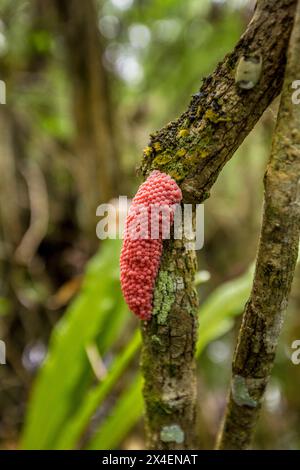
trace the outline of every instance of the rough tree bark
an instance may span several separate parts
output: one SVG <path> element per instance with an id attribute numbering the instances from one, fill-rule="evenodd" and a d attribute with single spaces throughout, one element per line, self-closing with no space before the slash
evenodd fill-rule
<path id="1" fill-rule="evenodd" d="M 141 170 L 145 177 L 154 169 L 168 173 L 177 181 L 183 191 L 183 203 L 201 203 L 209 196 L 209 192 L 222 168 L 231 157 L 274 98 L 281 90 L 286 59 L 286 50 L 292 26 L 296 0 L 259 0 L 253 18 L 234 50 L 228 54 L 212 75 L 205 79 L 199 93 L 195 94 L 186 112 L 176 120 L 154 134 L 145 150 Z M 184 243 L 172 240 L 165 243 L 163 258 L 155 289 L 154 302 L 154 314 L 150 322 L 143 324 L 143 352 L 142 359 L 144 378 L 144 395 L 146 407 L 146 422 L 149 447 L 159 449 L 190 449 L 194 447 L 196 414 L 196 387 L 194 353 L 197 299 L 193 286 L 193 278 L 195 270 L 195 252 L 185 250 Z M 251 90 L 240 90 L 235 83 L 235 69 L 240 56 L 258 52 L 263 56 L 263 66 L 259 83 Z"/>
<path id="2" fill-rule="evenodd" d="M 197 328 L 196 323 L 197 295 L 193 285 L 193 280 L 196 267 L 196 258 L 194 250 L 187 250 L 183 240 L 179 240 L 164 241 L 164 248 L 154 298 L 153 316 L 150 322 L 144 322 L 142 330 L 143 338 L 142 367 L 145 380 L 144 387 L 144 395 L 147 411 L 146 420 L 148 443 L 149 448 L 175 449 L 192 448 L 196 445 L 195 427 L 196 413 L 196 386 L 194 353 Z"/>
<path id="3" fill-rule="evenodd" d="M 300 230 L 300 106 L 292 103 L 292 82 L 300 78 L 300 2 L 298 2 L 294 25 L 290 41 L 285 77 L 276 127 L 273 139 L 271 154 L 264 180 L 265 190 L 265 199 L 262 226 L 252 290 L 249 301 L 246 305 L 233 362 L 233 367 L 230 392 L 224 420 L 219 437 L 218 449 L 244 449 L 250 446 L 253 437 L 255 425 L 260 412 L 262 400 L 274 361 L 277 344 L 287 306 L 297 258 Z"/>

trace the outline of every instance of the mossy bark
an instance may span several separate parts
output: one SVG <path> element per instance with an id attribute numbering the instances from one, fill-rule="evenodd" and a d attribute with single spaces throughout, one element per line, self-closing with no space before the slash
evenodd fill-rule
<path id="1" fill-rule="evenodd" d="M 281 90 L 286 59 L 286 50 L 293 22 L 296 0 L 258 0 L 253 18 L 233 51 L 227 55 L 217 67 L 213 74 L 205 78 L 199 92 L 194 95 L 186 111 L 179 118 L 152 135 L 149 144 L 144 150 L 144 156 L 141 168 L 142 175 L 147 176 L 151 170 L 157 169 L 171 175 L 180 185 L 183 192 L 184 202 L 199 203 L 209 197 L 209 192 L 221 170 L 252 129 L 268 106 Z M 242 90 L 235 82 L 235 71 L 241 56 L 257 52 L 258 50 L 262 58 L 262 69 L 258 84 L 252 90 Z"/>
<path id="2" fill-rule="evenodd" d="M 284 84 L 270 158 L 265 176 L 265 197 L 262 227 L 252 291 L 250 298 L 246 306 L 233 362 L 233 368 L 229 399 L 223 424 L 219 437 L 218 449 L 244 449 L 250 446 L 259 414 L 264 393 L 274 361 L 276 348 L 288 301 L 298 253 L 300 226 L 300 189 L 299 185 L 300 169 L 300 105 L 292 104 L 292 82 L 300 78 L 300 3 L 299 1 L 290 43 Z"/>
<path id="3" fill-rule="evenodd" d="M 209 196 L 209 192 L 223 167 L 252 129 L 270 103 L 281 91 L 286 60 L 286 50 L 293 22 L 296 0 L 259 0 L 252 20 L 235 48 L 217 67 L 214 73 L 205 79 L 200 90 L 192 99 L 186 112 L 176 120 L 151 136 L 149 144 L 144 150 L 141 172 L 145 178 L 154 168 L 170 174 L 182 188 L 184 203 L 201 203 Z M 196 335 L 196 316 L 197 298 L 192 284 L 195 271 L 195 253 L 191 251 L 187 253 L 182 242 L 170 240 L 165 245 L 154 296 L 154 314 L 150 322 L 143 324 L 143 364 L 147 433 L 149 447 L 158 449 L 195 448 L 195 430 L 196 388 L 194 350 Z M 257 85 L 251 90 L 241 90 L 235 82 L 235 69 L 240 57 L 258 51 L 262 57 L 262 71 Z"/>

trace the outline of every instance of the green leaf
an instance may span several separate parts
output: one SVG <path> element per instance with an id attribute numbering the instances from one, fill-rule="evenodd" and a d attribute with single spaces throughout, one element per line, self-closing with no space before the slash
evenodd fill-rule
<path id="1" fill-rule="evenodd" d="M 100 406 L 117 381 L 128 365 L 128 364 L 136 353 L 141 344 L 141 338 L 140 331 L 136 330 L 131 340 L 128 344 L 124 352 L 116 358 L 111 369 L 108 374 L 102 382 L 89 392 L 81 406 L 78 410 L 66 424 L 62 433 L 56 444 L 56 449 L 71 449 L 75 447 L 76 443 L 84 431 L 93 415 Z"/>
<path id="2" fill-rule="evenodd" d="M 111 346 L 128 315 L 128 311 L 122 297 L 118 277 L 116 273 L 118 269 L 120 242 L 115 240 L 107 240 L 102 246 L 100 251 L 89 263 L 82 288 L 78 296 L 70 306 L 52 334 L 48 356 L 37 378 L 29 405 L 21 445 L 24 449 L 50 449 L 55 448 L 56 442 L 66 423 L 71 417 L 82 402 L 93 379 L 93 374 L 86 355 L 86 346 L 93 342 L 99 344 L 100 354 L 105 354 Z"/>
<path id="3" fill-rule="evenodd" d="M 253 274 L 253 270 L 249 269 L 245 274 L 231 281 L 224 283 L 213 292 L 202 305 L 199 310 L 199 329 L 196 355 L 199 357 L 205 347 L 212 341 L 229 331 L 233 325 L 233 320 L 235 316 L 240 315 L 249 296 L 250 292 Z"/>

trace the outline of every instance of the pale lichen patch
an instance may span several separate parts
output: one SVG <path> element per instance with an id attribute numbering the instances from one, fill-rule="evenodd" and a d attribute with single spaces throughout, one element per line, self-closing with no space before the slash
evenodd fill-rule
<path id="1" fill-rule="evenodd" d="M 161 430 L 160 434 L 160 438 L 162 442 L 166 442 L 171 443 L 169 442 L 174 442 L 178 444 L 182 444 L 184 441 L 184 433 L 180 426 L 176 424 L 175 424 L 168 426 L 164 426 Z"/>
<path id="2" fill-rule="evenodd" d="M 154 293 L 153 310 L 153 315 L 157 315 L 157 320 L 158 324 L 162 325 L 166 323 L 167 318 L 175 299 L 175 289 L 172 275 L 168 271 L 160 270 L 156 281 L 156 285 Z"/>
<path id="3" fill-rule="evenodd" d="M 249 407 L 254 408 L 258 405 L 258 402 L 251 397 L 249 391 L 246 379 L 243 377 L 239 375 L 235 375 L 233 378 L 231 390 L 232 394 L 232 397 L 235 403 L 240 406 L 245 406 L 245 405 Z"/>

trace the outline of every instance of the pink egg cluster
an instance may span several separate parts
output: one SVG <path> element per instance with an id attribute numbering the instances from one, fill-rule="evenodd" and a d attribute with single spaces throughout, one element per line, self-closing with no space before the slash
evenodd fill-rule
<path id="1" fill-rule="evenodd" d="M 140 187 L 132 202 L 127 216 L 120 261 L 121 275 L 121 286 L 124 297 L 131 311 L 135 313 L 141 320 L 149 320 L 151 316 L 155 280 L 158 273 L 163 244 L 164 224 L 166 220 L 163 214 L 167 214 L 171 225 L 173 221 L 175 208 L 182 198 L 182 193 L 176 182 L 168 175 L 159 171 L 153 171 L 147 179 Z M 152 228 L 158 221 L 158 231 Z"/>

